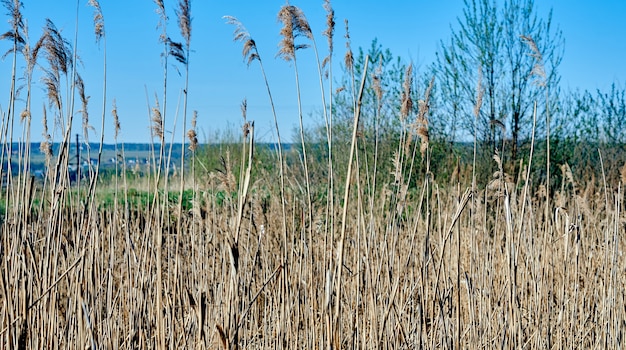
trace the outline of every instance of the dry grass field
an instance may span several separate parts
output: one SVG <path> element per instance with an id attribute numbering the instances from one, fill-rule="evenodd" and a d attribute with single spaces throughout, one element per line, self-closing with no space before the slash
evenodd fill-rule
<path id="1" fill-rule="evenodd" d="M 125 175 L 98 180 L 98 168 L 90 168 L 91 180 L 71 184 L 68 174 L 72 113 L 65 115 L 60 152 L 47 155 L 48 174 L 42 184 L 35 182 L 28 169 L 31 142 L 23 143 L 16 155 L 3 148 L 2 163 L 16 164 L 23 170 L 17 176 L 4 167 L 0 235 L 0 349 L 214 349 L 331 349 L 506 348 L 525 349 L 618 348 L 623 345 L 626 327 L 623 188 L 602 180 L 581 186 L 567 166 L 563 166 L 563 184 L 556 189 L 531 176 L 532 150 L 518 174 L 508 174 L 497 152 L 492 157 L 497 170 L 489 183 L 476 183 L 475 164 L 459 164 L 451 178 L 442 183 L 431 173 L 428 125 L 429 90 L 414 107 L 408 92 L 402 102 L 403 129 L 389 169 L 378 168 L 378 144 L 365 144 L 358 130 L 364 86 L 354 87 L 354 121 L 346 164 L 336 164 L 329 134 L 326 158 L 313 160 L 302 135 L 302 144 L 287 152 L 280 147 L 271 151 L 272 168 L 259 168 L 253 122 L 245 121 L 237 153 L 224 152 L 220 169 L 203 171 L 194 123 L 182 136 L 190 148 L 183 172 L 170 173 L 166 146 L 153 154 L 152 170 L 139 183 Z M 294 34 L 313 36 L 298 8 L 285 5 L 279 15 L 284 21 L 281 55 L 295 64 Z M 50 85 L 58 75 L 75 75 L 63 63 L 72 57 L 51 25 L 40 46 L 50 59 Z M 261 63 L 254 41 L 235 18 L 228 17 L 250 63 Z M 10 110 L 3 113 L 2 144 L 13 144 L 7 124 L 21 116 Z M 159 105 L 152 110 L 154 138 L 165 146 Z M 30 107 L 21 117 L 26 119 L 24 133 L 29 137 Z M 72 99 L 51 88 L 59 99 Z M 115 174 L 126 173 L 123 162 Z M 102 203 L 102 193 L 114 200 Z M 45 139 L 41 147 L 45 152 L 50 145 Z M 363 75 L 374 72 L 365 64 Z M 111 119 L 119 125 L 115 108 Z M 135 200 L 139 189 L 145 200 Z"/>

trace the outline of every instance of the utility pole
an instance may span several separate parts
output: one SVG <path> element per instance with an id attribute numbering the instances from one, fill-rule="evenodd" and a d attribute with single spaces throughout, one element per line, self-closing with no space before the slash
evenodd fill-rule
<path id="1" fill-rule="evenodd" d="M 79 139 L 79 135 L 77 132 L 76 137 L 76 171 L 77 181 L 80 181 L 81 179 L 80 157 L 80 150 Z"/>

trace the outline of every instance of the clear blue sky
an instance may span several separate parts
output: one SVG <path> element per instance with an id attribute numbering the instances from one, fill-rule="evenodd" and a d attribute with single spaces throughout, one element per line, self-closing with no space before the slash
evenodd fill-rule
<path id="1" fill-rule="evenodd" d="M 283 141 L 289 141 L 298 122 L 293 69 L 289 63 L 274 58 L 278 48 L 280 25 L 275 18 L 284 0 L 246 1 L 226 1 L 192 0 L 192 53 L 190 61 L 189 120 L 194 109 L 199 113 L 198 128 L 201 142 L 211 141 L 216 131 L 231 127 L 238 130 L 241 123 L 240 104 L 245 97 L 248 101 L 248 118 L 255 121 L 257 137 L 265 141 L 273 141 L 272 118 L 265 88 L 257 63 L 247 68 L 241 57 L 241 44 L 232 42 L 233 27 L 225 24 L 224 15 L 234 15 L 245 25 L 255 40 L 265 65 L 277 108 Z M 108 57 L 108 87 L 105 142 L 113 142 L 112 121 L 110 115 L 112 99 L 116 99 L 122 128 L 120 140 L 126 142 L 150 142 L 150 136 L 146 89 L 152 104 L 156 93 L 162 99 L 163 69 L 160 55 L 163 47 L 158 41 L 156 4 L 152 0 L 101 1 L 105 22 Z M 338 62 L 344 55 L 344 18 L 349 20 L 353 48 L 368 47 L 374 38 L 395 54 L 423 69 L 433 60 L 440 41 L 449 39 L 451 26 L 456 27 L 463 8 L 463 0 L 407 0 L 386 2 L 370 0 L 360 1 L 337 0 L 332 3 L 336 13 L 335 57 Z M 535 2 L 540 16 L 553 9 L 554 22 L 562 30 L 565 41 L 564 59 L 560 68 L 564 88 L 608 89 L 614 81 L 623 87 L 626 79 L 626 20 L 626 1 L 611 0 L 598 2 L 545 0 Z M 47 18 L 51 19 L 67 39 L 73 42 L 78 7 L 78 48 L 82 61 L 79 71 L 83 75 L 90 100 L 90 120 L 96 131 L 90 134 L 90 141 L 99 141 L 102 98 L 102 49 L 95 43 L 92 20 L 92 9 L 85 0 L 74 1 L 24 0 L 23 14 L 29 24 L 31 43 L 36 41 Z M 312 60 L 312 49 L 298 51 L 305 119 L 310 119 L 308 113 L 321 110 L 317 70 Z M 316 36 L 321 55 L 325 55 L 326 41 L 321 35 L 325 25 L 325 14 L 321 0 L 311 1 L 290 1 L 304 11 Z M 185 81 L 171 68 L 170 73 L 166 128 L 171 131 L 179 96 Z M 44 101 L 42 84 L 36 80 L 33 104 L 33 141 L 41 140 L 41 106 Z M 7 109 L 11 60 L 8 56 L 0 64 L 0 107 L 3 112 Z M 169 35 L 175 40 L 181 41 L 174 10 L 178 1 L 164 0 L 170 18 Z M 0 33 L 8 30 L 6 11 L 2 9 L 3 19 L 0 23 Z M 181 141 L 180 115 L 175 141 Z M 10 44 L 2 41 L 0 51 L 5 52 Z M 76 131 L 80 133 L 80 116 L 76 116 Z M 334 74 L 341 74 L 338 64 Z M 18 67 L 25 66 L 20 60 Z"/>

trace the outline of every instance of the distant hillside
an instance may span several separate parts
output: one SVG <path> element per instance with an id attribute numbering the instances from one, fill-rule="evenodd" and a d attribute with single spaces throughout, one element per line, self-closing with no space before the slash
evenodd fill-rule
<path id="1" fill-rule="evenodd" d="M 128 165 L 133 167 L 144 164 L 150 164 L 153 152 L 158 156 L 161 146 L 160 144 L 142 143 L 124 143 L 117 145 L 117 155 L 116 153 L 116 144 L 104 144 L 102 147 L 101 164 L 101 168 L 105 168 L 112 167 L 122 161 L 121 154 L 123 149 L 125 159 Z M 70 160 L 70 166 L 82 165 L 84 168 L 90 163 L 94 166 L 98 161 L 98 154 L 100 147 L 99 143 L 80 144 L 80 150 L 76 150 L 76 143 L 71 143 L 69 148 Z M 30 165 L 31 171 L 44 171 L 46 161 L 45 156 L 41 151 L 39 142 L 32 142 L 30 145 Z M 12 164 L 11 169 L 13 173 L 19 172 L 18 160 L 24 149 L 25 143 L 15 143 L 2 145 L 4 149 L 0 148 L 4 153 L 7 160 L 9 152 L 12 154 L 11 161 Z M 174 167 L 179 164 L 183 148 L 188 153 L 187 146 L 180 143 L 165 144 L 165 153 L 169 154 L 171 145 L 171 161 Z M 268 148 L 272 150 L 277 149 L 277 144 L 270 143 L 257 144 L 257 148 Z M 60 148 L 60 143 L 54 143 L 52 146 L 54 156 L 58 155 Z M 282 146 L 286 151 L 292 148 L 292 144 L 286 144 Z M 7 162 L 5 159 L 3 166 L 5 172 L 7 168 Z M 210 145 L 199 145 L 200 150 L 205 146 Z M 78 154 L 80 158 L 77 163 Z"/>

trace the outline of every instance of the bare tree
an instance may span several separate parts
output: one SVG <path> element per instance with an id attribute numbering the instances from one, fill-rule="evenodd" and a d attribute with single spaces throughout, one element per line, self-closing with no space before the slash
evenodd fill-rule
<path id="1" fill-rule="evenodd" d="M 435 75 L 439 93 L 437 115 L 448 120 L 448 133 L 457 140 L 467 139 L 476 132 L 480 141 L 483 158 L 489 159 L 500 142 L 510 138 L 510 154 L 513 161 L 519 159 L 519 146 L 529 139 L 532 126 L 532 106 L 535 101 L 539 104 L 540 111 L 547 111 L 550 103 L 556 103 L 557 88 L 547 89 L 548 85 L 557 87 L 560 79 L 557 69 L 562 59 L 563 38 L 560 31 L 553 28 L 551 11 L 545 18 L 539 17 L 533 0 L 507 0 L 499 7 L 496 2 L 488 0 L 466 0 L 463 16 L 458 19 L 458 28 L 453 28 L 450 42 L 441 42 L 441 48 L 432 67 Z M 532 84 L 531 73 L 537 62 L 521 37 L 532 37 L 543 57 L 545 76 L 542 84 Z M 481 110 L 475 116 L 473 108 L 476 103 L 476 86 L 480 75 L 484 92 Z M 466 132 L 459 132 L 457 125 Z"/>

